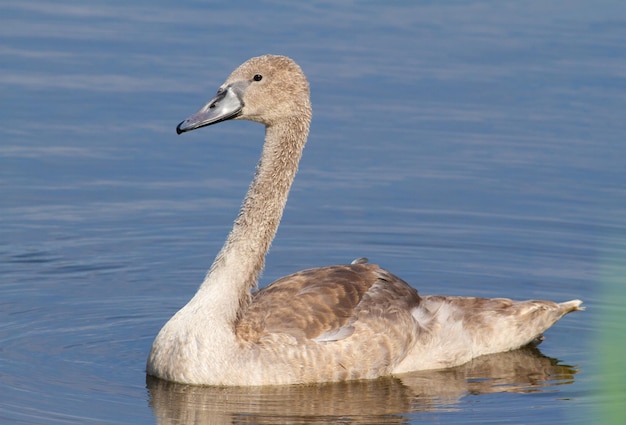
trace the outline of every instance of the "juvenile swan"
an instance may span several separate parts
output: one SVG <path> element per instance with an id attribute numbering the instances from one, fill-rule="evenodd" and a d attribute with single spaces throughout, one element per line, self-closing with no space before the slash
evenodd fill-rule
<path id="1" fill-rule="evenodd" d="M 196 113 L 178 125 L 177 132 L 181 133 L 231 119 L 256 121 L 265 125 L 265 142 L 256 173 L 231 232 L 194 297 L 165 324 L 154 341 L 147 363 L 147 374 L 182 383 L 208 385 L 276 385 L 366 379 L 418 370 L 450 367 L 462 364 L 477 356 L 516 349 L 533 341 L 565 314 L 582 309 L 579 299 L 562 303 L 444 296 L 422 296 L 404 281 L 378 266 L 359 260 L 353 263 L 306 270 L 282 278 L 253 294 L 268 250 L 277 230 L 308 134 L 311 114 L 308 82 L 299 66 L 288 57 L 267 55 L 250 59 L 235 70 L 218 90 L 216 96 Z"/>

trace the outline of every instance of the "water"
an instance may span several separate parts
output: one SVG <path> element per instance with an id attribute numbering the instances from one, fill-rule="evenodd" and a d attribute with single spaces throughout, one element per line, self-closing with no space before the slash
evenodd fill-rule
<path id="1" fill-rule="evenodd" d="M 24 1 L 0 4 L 0 220 L 0 422 L 13 424 L 120 423 L 489 423 L 622 423 L 626 398 L 623 352 L 626 241 L 625 145 L 626 75 L 626 9 L 621 1 L 398 3 L 379 2 L 284 4 L 280 2 L 240 2 L 231 4 L 147 2 Z M 567 316 L 547 333 L 539 351 L 527 350 L 484 358 L 450 371 L 422 372 L 404 378 L 335 385 L 248 390 L 193 388 L 145 380 L 144 364 L 151 343 L 159 328 L 193 294 L 228 231 L 259 156 L 263 129 L 253 123 L 228 123 L 176 137 L 174 127 L 210 97 L 232 69 L 248 57 L 269 52 L 294 56 L 311 80 L 314 109 L 313 131 L 261 284 L 303 268 L 346 262 L 365 255 L 415 285 L 423 293 L 584 300 L 588 311 Z"/>

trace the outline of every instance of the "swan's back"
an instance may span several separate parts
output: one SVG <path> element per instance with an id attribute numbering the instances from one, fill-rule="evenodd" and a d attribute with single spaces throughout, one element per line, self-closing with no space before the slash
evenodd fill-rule
<path id="1" fill-rule="evenodd" d="M 354 332 L 355 323 L 378 322 L 388 328 L 412 322 L 411 311 L 419 305 L 419 297 L 417 291 L 397 277 L 373 264 L 349 264 L 305 270 L 280 279 L 255 294 L 250 304 L 242 310 L 242 314 L 236 325 L 236 333 L 244 341 L 257 342 L 269 334 L 276 333 L 288 334 L 298 340 L 310 340 L 319 342 L 338 341 L 351 336 Z M 404 344 L 409 344 L 412 338 L 408 335 Z"/>

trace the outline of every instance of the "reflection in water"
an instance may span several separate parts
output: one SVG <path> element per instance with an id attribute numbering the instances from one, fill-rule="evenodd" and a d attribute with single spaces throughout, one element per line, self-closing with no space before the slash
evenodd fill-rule
<path id="1" fill-rule="evenodd" d="M 557 360 L 544 356 L 536 347 L 526 347 L 518 350 L 480 357 L 462 366 L 444 370 L 410 373 L 397 378 L 382 378 L 375 380 L 299 386 L 231 387 L 198 387 L 167 382 L 147 376 L 151 407 L 160 424 L 220 424 L 243 423 L 275 424 L 284 423 L 348 423 L 355 424 L 368 423 L 387 424 L 408 422 L 410 413 L 456 410 L 455 406 L 464 396 L 504 392 L 541 392 L 552 386 L 572 383 L 576 369 L 570 366 L 558 364 Z"/>

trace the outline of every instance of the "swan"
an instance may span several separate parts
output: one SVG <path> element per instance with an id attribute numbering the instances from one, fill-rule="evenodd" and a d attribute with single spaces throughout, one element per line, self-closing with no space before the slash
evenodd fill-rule
<path id="1" fill-rule="evenodd" d="M 549 301 L 513 301 L 509 299 L 419 295 L 417 290 L 385 269 L 361 259 L 348 264 L 309 269 L 286 276 L 257 291 L 258 276 L 264 267 L 265 257 L 277 230 L 308 134 L 312 113 L 308 82 L 300 67 L 286 56 L 265 55 L 250 59 L 233 71 L 211 100 L 196 113 L 177 125 L 178 134 L 227 120 L 251 120 L 265 125 L 265 140 L 256 172 L 230 234 L 195 295 L 162 328 L 154 340 L 147 361 L 146 374 L 166 380 L 193 385 L 248 386 L 315 383 L 374 378 L 420 370 L 454 367 L 482 355 L 512 350 L 541 339 L 542 333 L 568 312 L 584 309 L 580 300 L 557 303 Z"/>

